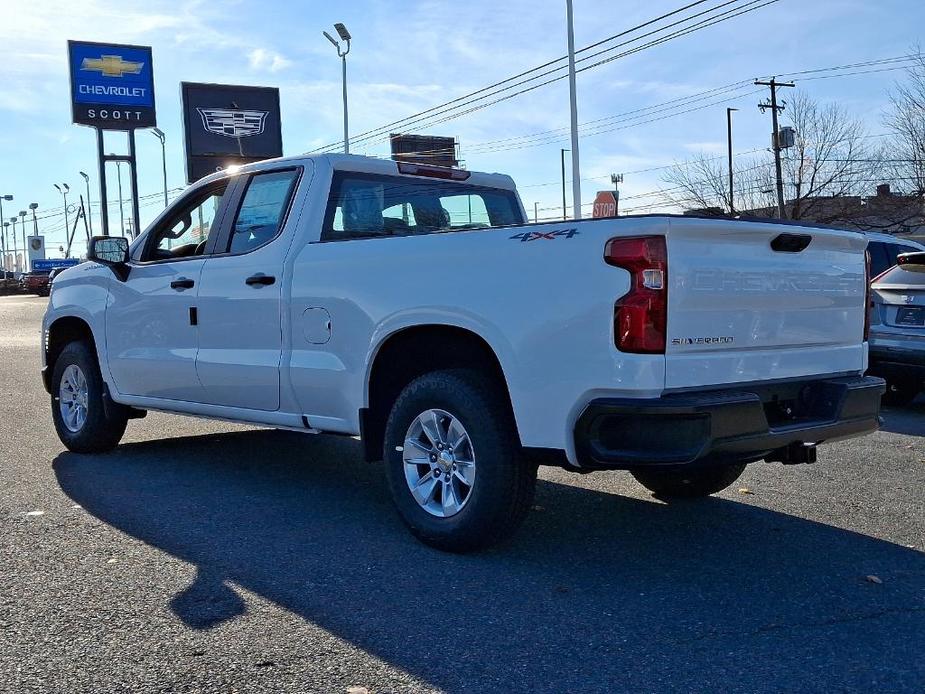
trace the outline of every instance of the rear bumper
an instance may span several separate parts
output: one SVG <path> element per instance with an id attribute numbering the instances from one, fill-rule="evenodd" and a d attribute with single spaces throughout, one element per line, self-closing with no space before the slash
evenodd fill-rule
<path id="1" fill-rule="evenodd" d="M 645 466 L 668 466 L 749 462 L 766 458 L 786 462 L 808 462 L 798 454 L 803 446 L 874 432 L 879 426 L 880 399 L 885 389 L 884 381 L 870 375 L 769 385 L 745 386 L 731 390 L 675 394 L 652 400 L 605 398 L 592 401 L 577 420 L 575 431 L 575 445 L 579 464 L 586 469 L 624 469 Z"/>

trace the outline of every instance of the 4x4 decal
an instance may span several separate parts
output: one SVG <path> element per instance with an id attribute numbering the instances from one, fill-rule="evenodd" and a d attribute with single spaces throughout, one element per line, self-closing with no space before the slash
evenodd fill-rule
<path id="1" fill-rule="evenodd" d="M 565 229 L 547 232 L 537 232 L 539 231 L 526 232 L 512 236 L 509 240 L 518 240 L 522 242 L 532 241 L 541 239 L 550 240 L 554 240 L 558 237 L 563 236 L 569 239 L 580 233 L 576 228 Z"/>

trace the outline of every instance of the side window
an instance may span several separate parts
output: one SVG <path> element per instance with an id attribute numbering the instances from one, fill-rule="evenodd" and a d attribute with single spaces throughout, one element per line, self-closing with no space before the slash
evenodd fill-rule
<path id="1" fill-rule="evenodd" d="M 251 177 L 245 193 L 232 230 L 229 251 L 234 254 L 245 253 L 265 244 L 277 236 L 282 226 L 299 172 L 295 170 L 288 170 L 256 174 Z"/>
<path id="2" fill-rule="evenodd" d="M 178 207 L 176 212 L 157 228 L 153 232 L 141 257 L 142 261 L 161 261 L 178 259 L 203 255 L 209 237 L 218 222 L 217 215 L 229 182 L 226 180 L 197 193 Z"/>
<path id="3" fill-rule="evenodd" d="M 876 277 L 884 272 L 895 264 L 895 258 L 891 258 L 887 248 L 886 244 L 878 241 L 870 241 L 867 248 L 871 258 L 871 278 Z"/>

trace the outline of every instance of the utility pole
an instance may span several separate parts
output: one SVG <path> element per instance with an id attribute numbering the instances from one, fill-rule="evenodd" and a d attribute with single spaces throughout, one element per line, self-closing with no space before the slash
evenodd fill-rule
<path id="1" fill-rule="evenodd" d="M 734 188 L 733 155 L 732 118 L 732 112 L 739 110 L 735 108 L 727 108 L 727 139 L 728 161 L 729 208 L 730 216 L 735 216 Z"/>
<path id="2" fill-rule="evenodd" d="M 12 224 L 13 252 L 14 250 L 13 259 L 13 268 L 14 274 L 20 271 L 18 256 L 16 229 L 16 223 L 18 220 L 18 216 L 14 216 L 9 219 Z"/>
<path id="3" fill-rule="evenodd" d="M 167 170 L 166 165 L 166 136 L 164 132 L 155 126 L 151 131 L 160 141 L 162 152 L 162 166 L 163 188 L 164 208 L 168 206 Z M 90 205 L 88 192 L 88 207 Z"/>
<path id="4" fill-rule="evenodd" d="M 538 202 L 534 202 L 534 222 L 538 224 Z"/>
<path id="5" fill-rule="evenodd" d="M 776 179 L 778 206 L 778 219 L 786 219 L 785 202 L 783 188 L 783 180 L 779 126 L 779 112 L 784 110 L 785 106 L 779 106 L 777 102 L 777 87 L 795 88 L 795 83 L 780 83 L 773 78 L 768 82 L 756 81 L 755 85 L 769 87 L 771 96 L 770 103 L 759 103 L 759 109 L 763 112 L 770 109 L 772 113 L 773 135 L 773 148 L 775 157 Z"/>
<path id="6" fill-rule="evenodd" d="M 573 218 L 577 220 L 581 218 L 582 211 L 580 181 L 580 169 L 578 137 L 577 87 L 576 82 L 573 13 L 572 0 L 566 0 L 568 45 L 568 63 L 569 71 L 571 132 L 572 176 L 573 200 Z"/>

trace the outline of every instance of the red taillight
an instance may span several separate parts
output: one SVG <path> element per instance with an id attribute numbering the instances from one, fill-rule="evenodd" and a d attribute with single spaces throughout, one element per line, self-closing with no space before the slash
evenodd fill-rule
<path id="1" fill-rule="evenodd" d="M 660 354 L 665 352 L 667 317 L 667 253 L 665 236 L 647 236 L 645 237 L 619 238 L 611 239 L 605 246 L 604 260 L 609 264 L 627 270 L 630 274 L 630 290 L 616 302 L 614 318 L 615 344 L 620 351 L 634 353 Z"/>
<path id="2" fill-rule="evenodd" d="M 870 329 L 870 314 L 872 309 L 871 292 L 871 286 L 872 282 L 871 273 L 871 260 L 870 251 L 865 251 L 865 293 L 863 341 L 868 341 Z"/>

